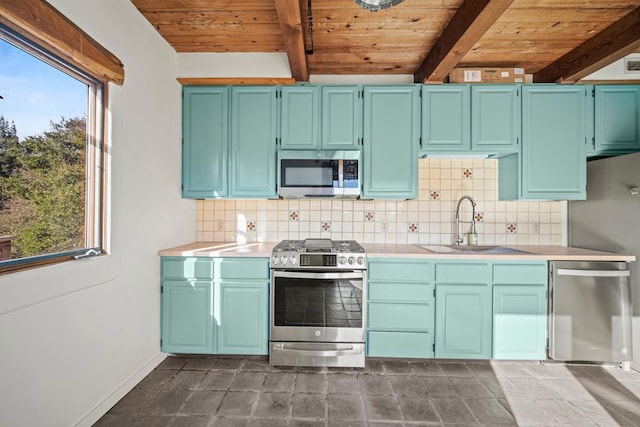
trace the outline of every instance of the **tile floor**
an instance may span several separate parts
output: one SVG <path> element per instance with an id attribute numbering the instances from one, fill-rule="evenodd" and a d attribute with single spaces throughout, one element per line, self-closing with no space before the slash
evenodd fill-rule
<path id="1" fill-rule="evenodd" d="M 170 356 L 112 408 L 96 425 L 100 427 L 115 426 L 370 426 L 458 425 L 517 426 L 640 426 L 640 374 L 608 366 L 545 364 L 535 362 L 367 359 L 367 367 L 362 369 L 316 368 L 271 368 L 266 357 L 184 357 Z"/>

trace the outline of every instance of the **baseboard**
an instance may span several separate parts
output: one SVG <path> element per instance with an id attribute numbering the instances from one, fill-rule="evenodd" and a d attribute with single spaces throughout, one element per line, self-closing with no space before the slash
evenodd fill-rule
<path id="1" fill-rule="evenodd" d="M 163 361 L 168 356 L 164 353 L 158 353 L 118 386 L 115 390 L 77 421 L 74 425 L 80 427 L 90 427 L 106 413 L 124 396 L 130 391 L 145 377 Z"/>

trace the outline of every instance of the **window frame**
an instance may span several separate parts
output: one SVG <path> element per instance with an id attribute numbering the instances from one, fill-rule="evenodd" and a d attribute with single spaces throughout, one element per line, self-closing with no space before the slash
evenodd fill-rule
<path id="1" fill-rule="evenodd" d="M 63 262 L 80 259 L 96 255 L 106 255 L 106 217 L 107 202 L 106 198 L 107 180 L 107 140 L 106 119 L 108 92 L 108 82 L 90 72 L 78 62 L 60 57 L 36 38 L 29 38 L 5 25 L 0 22 L 0 39 L 20 49 L 73 78 L 87 85 L 85 176 L 85 241 L 84 248 L 75 250 L 0 261 L 0 275 Z"/>

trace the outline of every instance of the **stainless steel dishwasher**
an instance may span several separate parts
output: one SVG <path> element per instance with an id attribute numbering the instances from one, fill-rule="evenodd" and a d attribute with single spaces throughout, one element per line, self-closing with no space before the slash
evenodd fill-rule
<path id="1" fill-rule="evenodd" d="M 623 362 L 632 360 L 631 308 L 630 273 L 626 262 L 590 262 L 556 261 L 550 263 L 549 328 L 549 359 L 565 361 Z"/>

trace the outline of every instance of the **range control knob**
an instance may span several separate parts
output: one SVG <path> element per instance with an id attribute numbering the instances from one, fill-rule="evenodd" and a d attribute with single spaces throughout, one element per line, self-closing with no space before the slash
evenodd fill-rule
<path id="1" fill-rule="evenodd" d="M 358 257 L 357 260 L 358 265 L 363 265 L 365 261 L 364 257 Z"/>
<path id="2" fill-rule="evenodd" d="M 282 257 L 281 260 L 282 265 L 287 265 L 288 263 L 288 258 L 286 257 Z"/>
<path id="3" fill-rule="evenodd" d="M 276 256 L 275 255 L 272 259 L 273 266 L 274 265 L 276 266 L 279 265 L 279 261 L 280 261 L 278 257 Z"/>
<path id="4" fill-rule="evenodd" d="M 291 256 L 290 260 L 290 264 L 292 265 L 296 265 L 297 264 L 297 260 L 295 256 Z"/>
<path id="5" fill-rule="evenodd" d="M 347 261 L 348 260 L 344 257 L 339 257 L 338 261 L 340 265 L 341 264 L 345 264 Z"/>
<path id="6" fill-rule="evenodd" d="M 356 261 L 355 257 L 349 257 L 348 259 L 348 263 L 351 265 L 353 265 Z"/>

